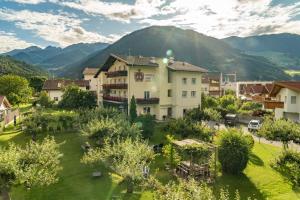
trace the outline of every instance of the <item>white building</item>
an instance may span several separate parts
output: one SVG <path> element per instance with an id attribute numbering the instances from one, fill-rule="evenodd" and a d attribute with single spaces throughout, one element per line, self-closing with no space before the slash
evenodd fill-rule
<path id="1" fill-rule="evenodd" d="M 201 106 L 201 82 L 202 76 L 207 70 L 190 64 L 185 62 L 175 61 L 173 59 L 167 60 L 163 58 L 136 56 L 119 56 L 111 54 L 102 67 L 95 76 L 99 79 L 100 85 L 100 93 L 99 98 L 100 104 L 112 106 L 123 109 L 128 113 L 131 98 L 134 96 L 136 100 L 138 115 L 145 114 L 155 115 L 156 119 L 162 120 L 166 118 L 178 118 L 183 116 L 187 110 Z"/>
<path id="2" fill-rule="evenodd" d="M 54 100 L 56 103 L 60 101 L 64 92 L 65 87 L 69 86 L 70 85 L 75 85 L 79 87 L 80 89 L 85 90 L 89 90 L 90 86 L 90 81 L 86 80 L 46 80 L 43 86 L 42 90 L 47 92 L 47 93 L 51 100 Z"/>
<path id="3" fill-rule="evenodd" d="M 270 109 L 274 109 L 275 111 L 275 117 L 276 119 L 283 118 L 290 119 L 297 122 L 300 122 L 300 82 L 288 81 L 286 82 L 275 82 L 270 94 L 271 96 L 276 98 L 276 100 L 270 101 L 265 102 L 265 107 Z"/>

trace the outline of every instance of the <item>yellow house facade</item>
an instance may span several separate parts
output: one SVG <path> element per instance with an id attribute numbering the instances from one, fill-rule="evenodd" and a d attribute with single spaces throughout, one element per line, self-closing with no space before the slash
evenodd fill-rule
<path id="1" fill-rule="evenodd" d="M 102 68 L 97 72 L 95 76 L 100 82 L 99 87 L 100 95 L 99 100 L 102 105 L 113 105 L 128 112 L 131 98 L 134 96 L 136 100 L 138 115 L 147 114 L 153 115 L 159 120 L 163 120 L 169 118 L 177 118 L 181 117 L 190 109 L 197 107 L 201 105 L 201 82 L 202 74 L 207 72 L 205 69 L 183 62 L 153 57 L 131 56 L 119 56 L 111 54 L 106 61 Z"/>

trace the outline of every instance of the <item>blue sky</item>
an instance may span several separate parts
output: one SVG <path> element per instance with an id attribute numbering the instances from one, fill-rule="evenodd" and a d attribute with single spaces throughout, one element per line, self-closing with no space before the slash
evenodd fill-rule
<path id="1" fill-rule="evenodd" d="M 4 0 L 0 0 L 0 53 L 12 50 L 18 48 L 25 48 L 32 45 L 43 47 L 50 45 L 64 47 L 73 44 L 83 42 L 87 43 L 94 42 L 113 42 L 117 40 L 121 37 L 133 31 L 152 25 L 174 25 L 186 29 L 191 29 L 213 37 L 222 38 L 234 35 L 239 36 L 243 36 L 287 32 L 300 34 L 300 0 L 122 0 Z"/>

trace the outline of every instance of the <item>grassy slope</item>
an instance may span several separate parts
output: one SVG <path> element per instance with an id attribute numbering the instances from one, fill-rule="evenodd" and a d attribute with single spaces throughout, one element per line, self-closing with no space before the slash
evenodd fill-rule
<path id="1" fill-rule="evenodd" d="M 92 168 L 82 165 L 79 161 L 82 155 L 80 146 L 84 140 L 78 133 L 60 133 L 55 136 L 57 142 L 63 143 L 61 149 L 64 154 L 62 162 L 64 168 L 61 174 L 61 178 L 58 183 L 47 188 L 40 189 L 36 188 L 27 191 L 21 187 L 14 188 L 12 192 L 12 199 L 16 199 L 20 200 L 27 199 L 33 200 L 48 199 L 46 200 L 62 199 L 66 200 L 71 199 L 81 200 L 86 199 L 92 200 L 97 199 L 103 200 L 112 198 L 113 195 L 121 196 L 125 199 L 151 199 L 151 192 L 145 192 L 142 193 L 138 192 L 129 196 L 124 195 L 125 189 L 124 185 L 118 184 L 121 179 L 113 173 L 110 177 L 110 173 L 103 168 L 99 169 L 105 174 L 101 179 L 93 179 L 90 174 L 94 171 Z M 271 160 L 279 153 L 280 149 L 268 145 L 260 144 L 256 144 L 253 150 L 254 153 L 248 166 L 245 171 L 245 175 L 241 176 L 220 175 L 216 185 L 217 189 L 228 186 L 230 192 L 234 193 L 237 188 L 240 192 L 242 199 L 253 194 L 258 199 L 283 199 L 287 200 L 300 199 L 300 191 L 294 191 L 287 180 L 269 166 Z M 21 133 L 12 131 L 7 134 L 0 135 L 0 145 L 6 145 L 10 140 L 20 144 L 30 140 L 30 136 L 25 136 Z M 163 169 L 163 159 L 158 156 L 155 166 L 160 169 L 157 175 L 164 183 L 171 178 Z M 156 132 L 153 142 L 157 143 L 163 138 Z"/>

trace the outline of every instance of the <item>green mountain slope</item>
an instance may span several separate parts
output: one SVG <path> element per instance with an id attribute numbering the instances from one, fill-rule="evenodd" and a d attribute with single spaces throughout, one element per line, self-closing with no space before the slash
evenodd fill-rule
<path id="1" fill-rule="evenodd" d="M 235 36 L 223 39 L 227 43 L 233 47 L 241 50 L 248 54 L 262 56 L 277 64 L 279 66 L 288 69 L 300 69 L 300 35 L 287 33 L 283 33 L 279 34 L 275 34 L 255 36 L 245 37 L 244 38 L 240 37 L 235 37 Z"/>
<path id="2" fill-rule="evenodd" d="M 102 51 L 94 53 L 85 59 L 71 65 L 66 66 L 64 69 L 57 71 L 60 76 L 79 77 L 84 67 L 100 67 L 109 55 L 111 53 L 129 55 L 127 54 L 136 55 L 162 57 L 166 57 L 166 52 L 172 50 L 174 59 L 188 62 L 195 65 L 203 67 L 212 71 L 231 72 L 237 72 L 240 80 L 268 80 L 289 79 L 290 77 L 282 71 L 279 67 L 262 57 L 247 55 L 232 47 L 223 41 L 212 37 L 207 36 L 191 30 L 184 30 L 179 28 L 167 26 L 166 27 L 154 26 L 139 30 L 125 36 Z"/>
<path id="3" fill-rule="evenodd" d="M 0 76 L 6 74 L 12 74 L 27 77 L 25 78 L 29 78 L 33 76 L 47 76 L 47 72 L 46 72 L 42 69 L 39 68 L 35 66 L 30 65 L 24 62 L 16 60 L 9 56 L 1 56 L 0 54 Z"/>

